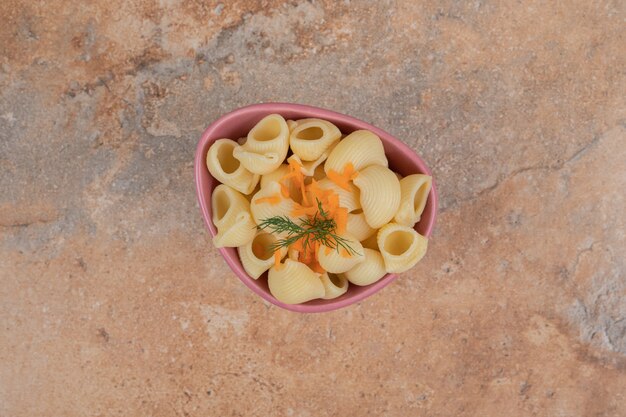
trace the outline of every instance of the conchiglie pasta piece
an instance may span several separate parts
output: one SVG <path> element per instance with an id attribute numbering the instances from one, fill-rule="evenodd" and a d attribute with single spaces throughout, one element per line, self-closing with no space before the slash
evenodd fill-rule
<path id="1" fill-rule="evenodd" d="M 358 171 L 369 166 L 374 165 L 388 166 L 388 162 L 384 150 L 382 142 L 379 137 L 370 131 L 363 130 L 359 130 L 350 134 L 340 141 L 332 150 L 325 164 L 325 170 L 327 174 L 331 170 L 341 173 L 348 163 L 352 163 L 354 169 Z"/>
<path id="2" fill-rule="evenodd" d="M 247 135 L 247 140 L 244 146 L 246 150 L 258 153 L 266 153 L 270 152 L 279 154 L 281 163 L 285 159 L 289 146 L 289 129 L 285 120 L 281 115 L 276 114 L 272 114 L 265 117 L 254 126 Z"/>
<path id="3" fill-rule="evenodd" d="M 348 212 L 356 210 L 361 208 L 360 197 L 360 193 L 357 187 L 351 184 L 348 184 L 349 189 L 347 190 L 339 186 L 329 179 L 324 177 L 323 179 L 317 182 L 317 184 L 321 189 L 326 190 L 331 190 L 338 195 L 339 201 L 339 206 L 346 208 Z"/>
<path id="4" fill-rule="evenodd" d="M 362 286 L 369 285 L 379 280 L 387 273 L 384 261 L 382 255 L 377 251 L 372 249 L 364 248 L 365 260 L 355 266 L 344 274 L 348 281 L 356 285 Z"/>
<path id="5" fill-rule="evenodd" d="M 208 151 L 206 161 L 207 167 L 212 176 L 220 182 L 227 185 L 244 194 L 250 194 L 259 181 L 259 175 L 253 173 L 245 168 L 233 154 L 240 147 L 236 142 L 229 139 L 217 139 L 211 146 Z"/>
<path id="6" fill-rule="evenodd" d="M 336 142 L 340 139 L 341 133 L 337 127 L 330 122 L 320 119 L 311 118 L 299 120 L 297 124 L 290 134 L 290 146 L 294 154 L 304 161 L 315 161 Z"/>
<path id="7" fill-rule="evenodd" d="M 234 150 L 233 155 L 247 169 L 255 174 L 264 175 L 269 173 L 278 168 L 284 159 L 284 156 L 275 152 L 257 153 L 252 151 L 248 151 L 245 147 L 239 147 Z"/>
<path id="8" fill-rule="evenodd" d="M 238 247 L 238 251 L 239 257 L 243 266 L 246 271 L 253 279 L 257 279 L 274 264 L 273 250 L 272 245 L 276 243 L 277 239 L 273 234 L 263 231 L 259 231 L 251 241 L 244 245 Z M 281 260 L 287 252 L 285 248 L 280 248 Z"/>
<path id="9" fill-rule="evenodd" d="M 419 222 L 427 201 L 432 184 L 432 177 L 421 174 L 413 174 L 400 179 L 401 197 L 400 204 L 397 212 L 394 218 L 395 222 L 408 226 L 412 226 L 416 223 Z"/>
<path id="10" fill-rule="evenodd" d="M 250 204 L 250 210 L 256 224 L 260 224 L 264 220 L 276 216 L 287 216 L 295 222 L 299 223 L 297 218 L 291 214 L 295 208 L 295 202 L 289 198 L 285 198 L 282 194 L 280 185 L 275 181 L 270 182 L 257 193 L 253 197 Z"/>
<path id="11" fill-rule="evenodd" d="M 378 245 L 385 264 L 386 272 L 397 273 L 403 272 L 411 268 L 422 259 L 426 252 L 428 244 L 428 239 L 418 233 L 410 227 L 394 223 L 390 223 L 380 229 L 377 236 Z"/>
<path id="12" fill-rule="evenodd" d="M 375 234 L 376 230 L 369 226 L 362 211 L 359 208 L 358 213 L 356 212 L 348 213 L 346 231 L 358 240 L 362 241 Z"/>
<path id="13" fill-rule="evenodd" d="M 245 144 L 233 152 L 233 156 L 240 161 L 245 168 L 254 173 L 262 175 L 270 172 L 276 169 L 284 160 L 287 154 L 289 147 L 289 130 L 287 124 L 282 116 L 276 114 L 272 114 L 264 118 L 253 127 L 248 134 Z"/>
<path id="14" fill-rule="evenodd" d="M 323 269 L 331 273 L 339 274 L 349 270 L 364 260 L 363 248 L 359 241 L 348 235 L 343 235 L 342 238 L 346 239 L 346 244 L 353 249 L 353 254 L 341 247 L 337 248 L 332 248 L 322 245 L 318 248 L 317 254 L 318 262 Z"/>
<path id="15" fill-rule="evenodd" d="M 400 202 L 401 195 L 399 181 L 393 172 L 387 168 L 379 165 L 372 165 L 360 171 L 358 176 L 353 181 L 354 185 L 360 190 L 360 203 L 368 224 L 373 228 L 379 228 L 390 221 L 397 212 Z"/>
<path id="16" fill-rule="evenodd" d="M 212 197 L 212 219 L 218 231 L 213 240 L 216 247 L 234 247 L 243 245 L 252 240 L 256 232 L 256 226 L 251 216 L 249 209 L 250 208 L 248 200 L 240 193 L 232 188 L 224 184 L 220 184 L 213 190 Z"/>
<path id="17" fill-rule="evenodd" d="M 342 295 L 347 292 L 349 284 L 347 279 L 342 274 L 324 273 L 320 278 L 325 290 L 325 295 L 321 298 L 326 299 L 333 299 L 338 297 Z"/>
<path id="18" fill-rule="evenodd" d="M 277 300 L 287 304 L 297 304 L 319 298 L 324 297 L 325 293 L 324 285 L 320 279 L 320 275 L 312 270 L 304 264 L 287 258 L 279 267 L 273 266 L 269 269 L 268 278 L 268 285 L 271 293 Z"/>

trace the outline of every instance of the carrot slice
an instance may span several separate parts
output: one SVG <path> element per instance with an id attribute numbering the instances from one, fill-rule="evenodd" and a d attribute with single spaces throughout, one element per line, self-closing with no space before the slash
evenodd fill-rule
<path id="1" fill-rule="evenodd" d="M 279 252 L 278 250 L 274 252 L 274 265 L 277 270 L 278 270 L 282 269 L 284 265 L 281 265 L 281 259 L 280 250 Z"/>
<path id="2" fill-rule="evenodd" d="M 336 209 L 334 218 L 336 225 L 336 233 L 340 235 L 344 234 L 346 230 L 348 214 L 347 208 L 340 207 Z"/>

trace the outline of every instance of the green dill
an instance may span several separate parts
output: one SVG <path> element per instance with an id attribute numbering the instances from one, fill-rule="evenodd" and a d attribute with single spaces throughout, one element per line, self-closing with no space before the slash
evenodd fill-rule
<path id="1" fill-rule="evenodd" d="M 318 210 L 312 218 L 299 218 L 299 225 L 287 216 L 276 216 L 265 219 L 257 226 L 260 231 L 266 229 L 275 234 L 284 236 L 270 246 L 270 250 L 274 252 L 282 248 L 287 248 L 301 239 L 303 248 L 306 252 L 315 242 L 319 242 L 324 246 L 338 251 L 342 248 L 352 255 L 361 255 L 351 247 L 348 239 L 343 238 L 335 233 L 336 223 L 334 219 L 328 217 L 328 213 L 323 208 L 321 202 L 317 200 Z"/>

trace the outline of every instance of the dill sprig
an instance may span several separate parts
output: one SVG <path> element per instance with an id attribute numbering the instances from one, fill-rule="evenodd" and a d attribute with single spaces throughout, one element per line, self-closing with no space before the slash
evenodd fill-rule
<path id="1" fill-rule="evenodd" d="M 349 240 L 340 236 L 335 233 L 336 223 L 334 219 L 328 217 L 328 213 L 324 210 L 321 202 L 316 198 L 318 210 L 312 218 L 299 218 L 300 226 L 287 216 L 276 216 L 265 219 L 256 227 L 261 230 L 267 229 L 276 234 L 284 234 L 285 236 L 271 245 L 269 249 L 274 252 L 282 248 L 287 248 L 301 239 L 303 248 L 305 251 L 316 242 L 319 242 L 325 246 L 338 251 L 342 248 L 352 255 L 360 255 L 349 245 Z"/>

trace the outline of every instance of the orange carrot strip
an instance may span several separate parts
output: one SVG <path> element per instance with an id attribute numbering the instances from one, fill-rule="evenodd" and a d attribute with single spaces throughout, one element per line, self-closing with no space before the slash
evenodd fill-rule
<path id="1" fill-rule="evenodd" d="M 308 266 L 314 271 L 318 273 L 322 274 L 326 273 L 326 270 L 323 268 L 321 266 L 317 260 L 313 260 Z"/>
<path id="2" fill-rule="evenodd" d="M 330 180 L 338 186 L 344 189 L 349 191 L 350 190 L 348 180 L 345 176 L 333 170 L 329 170 L 328 175 L 327 175 Z"/>
<path id="3" fill-rule="evenodd" d="M 277 270 L 278 270 L 282 269 L 283 265 L 281 265 L 281 259 L 280 250 L 279 252 L 278 250 L 274 252 L 274 265 Z"/>
<path id="4" fill-rule="evenodd" d="M 336 233 L 340 235 L 344 234 L 346 230 L 347 222 L 347 217 L 348 213 L 346 208 L 340 207 L 336 209 L 334 218 L 336 225 Z"/>
<path id="5" fill-rule="evenodd" d="M 288 198 L 290 197 L 290 194 L 288 186 L 285 185 L 281 180 L 279 183 L 283 197 Z"/>

